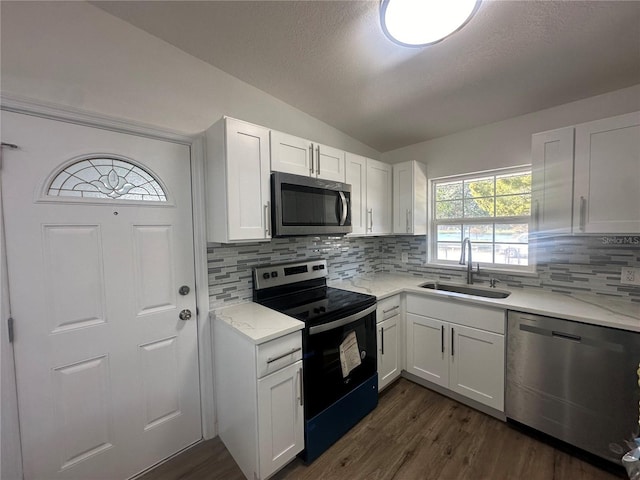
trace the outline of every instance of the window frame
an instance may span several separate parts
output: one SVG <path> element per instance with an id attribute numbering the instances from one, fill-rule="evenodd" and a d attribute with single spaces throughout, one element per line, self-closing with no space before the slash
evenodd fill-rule
<path id="1" fill-rule="evenodd" d="M 449 268 L 458 270 L 468 268 L 460 264 L 458 260 L 443 260 L 437 258 L 438 239 L 437 232 L 439 225 L 459 225 L 463 224 L 486 225 L 498 225 L 514 223 L 528 224 L 528 252 L 527 265 L 504 264 L 473 261 L 474 265 L 478 262 L 483 270 L 508 272 L 522 274 L 535 274 L 536 270 L 535 249 L 533 239 L 533 198 L 529 215 L 523 216 L 499 216 L 485 217 L 473 217 L 436 220 L 436 185 L 449 182 L 455 182 L 488 177 L 495 177 L 505 175 L 514 175 L 520 173 L 527 173 L 532 174 L 532 165 L 527 164 L 517 166 L 480 171 L 462 174 L 445 176 L 429 179 L 428 189 L 429 209 L 427 244 L 427 266 L 442 268 Z M 501 197 L 494 190 L 493 199 Z M 495 237 L 491 244 L 495 247 Z M 530 194 L 533 197 L 533 185 Z"/>

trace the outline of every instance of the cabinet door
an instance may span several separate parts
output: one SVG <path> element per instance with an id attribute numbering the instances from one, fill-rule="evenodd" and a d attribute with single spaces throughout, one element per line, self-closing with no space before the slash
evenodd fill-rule
<path id="1" fill-rule="evenodd" d="M 449 333 L 448 324 L 444 322 L 408 312 L 406 317 L 407 343 L 407 371 L 427 380 L 444 387 L 448 387 L 449 379 L 448 339 Z"/>
<path id="2" fill-rule="evenodd" d="M 315 175 L 315 171 L 313 163 L 313 147 L 311 142 L 307 140 L 277 131 L 271 131 L 271 170 L 306 176 Z"/>
<path id="3" fill-rule="evenodd" d="M 345 152 L 335 148 L 319 144 L 315 144 L 315 173 L 318 178 L 341 182 L 345 183 Z"/>
<path id="4" fill-rule="evenodd" d="M 270 175 L 269 130 L 265 128 L 228 118 L 225 126 L 226 146 L 227 186 L 227 216 L 229 241 L 257 240 L 270 238 Z M 212 208 L 225 208 L 221 204 Z"/>
<path id="5" fill-rule="evenodd" d="M 504 412 L 504 373 L 505 369 L 504 358 L 504 335 L 452 324 L 450 328 L 451 347 L 450 358 L 450 377 L 449 388 L 462 395 Z"/>
<path id="6" fill-rule="evenodd" d="M 294 458 L 304 447 L 304 421 L 302 387 L 302 360 L 258 380 L 258 430 L 259 452 L 259 478 L 264 479 L 281 468 Z"/>
<path id="7" fill-rule="evenodd" d="M 380 391 L 400 375 L 399 348 L 399 336 L 400 315 L 398 314 L 377 324 L 378 360 L 378 367 L 379 389 Z"/>
<path id="8" fill-rule="evenodd" d="M 574 207 L 576 211 L 573 224 L 573 233 L 640 233 L 640 111 L 606 119 L 576 126 Z"/>
<path id="9" fill-rule="evenodd" d="M 393 165 L 393 233 L 400 234 L 408 234 L 413 233 L 412 216 L 413 218 L 413 199 L 414 195 L 413 188 L 413 171 L 411 162 L 405 162 L 401 164 Z"/>
<path id="10" fill-rule="evenodd" d="M 532 209 L 533 221 L 532 230 L 542 234 L 564 234 L 571 233 L 572 224 L 574 139 L 574 127 L 569 127 L 532 135 Z"/>
<path id="11" fill-rule="evenodd" d="M 367 200 L 368 232 L 372 234 L 384 234 L 392 232 L 392 169 L 391 165 L 387 164 L 371 159 L 367 159 L 367 191 L 366 196 Z"/>
<path id="12" fill-rule="evenodd" d="M 357 234 L 363 235 L 366 234 L 368 217 L 366 213 L 366 158 L 355 154 L 346 153 L 346 183 L 350 184 L 352 188 L 351 193 L 351 208 L 352 234 Z"/>

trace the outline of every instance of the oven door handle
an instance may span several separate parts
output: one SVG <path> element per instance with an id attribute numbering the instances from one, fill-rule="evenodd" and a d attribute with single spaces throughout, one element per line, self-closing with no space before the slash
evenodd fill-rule
<path id="1" fill-rule="evenodd" d="M 309 334 L 312 335 L 320 333 L 340 327 L 354 322 L 363 318 L 376 311 L 376 306 L 375 304 L 366 309 L 357 313 L 351 315 L 335 321 L 324 324 L 314 326 L 309 328 Z"/>

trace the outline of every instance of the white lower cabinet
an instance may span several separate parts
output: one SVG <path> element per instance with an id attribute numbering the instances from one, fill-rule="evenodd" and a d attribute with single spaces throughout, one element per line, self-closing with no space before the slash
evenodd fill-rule
<path id="1" fill-rule="evenodd" d="M 402 368 L 401 360 L 402 358 L 402 336 L 400 332 L 402 327 L 401 316 L 400 295 L 396 295 L 378 302 L 376 315 L 377 319 L 378 375 L 378 391 L 382 390 L 394 380 L 400 376 Z"/>
<path id="2" fill-rule="evenodd" d="M 248 480 L 263 480 L 271 476 L 292 460 L 304 449 L 304 411 L 301 331 L 296 332 L 256 345 L 223 321 L 216 321 L 214 325 L 215 386 L 219 436 Z"/>
<path id="3" fill-rule="evenodd" d="M 407 345 L 407 371 L 421 378 L 502 412 L 504 411 L 505 352 L 504 331 L 505 314 L 503 310 L 491 308 L 461 304 L 441 299 L 432 299 L 417 295 L 407 295 L 406 333 Z"/>

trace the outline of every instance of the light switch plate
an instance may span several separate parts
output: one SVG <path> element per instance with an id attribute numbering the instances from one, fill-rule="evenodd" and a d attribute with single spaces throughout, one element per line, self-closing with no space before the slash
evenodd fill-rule
<path id="1" fill-rule="evenodd" d="M 640 268 L 626 267 L 622 267 L 621 276 L 621 284 L 632 285 L 640 285 Z"/>
<path id="2" fill-rule="evenodd" d="M 401 259 L 403 263 L 408 263 L 408 252 L 403 252 L 401 255 Z"/>

